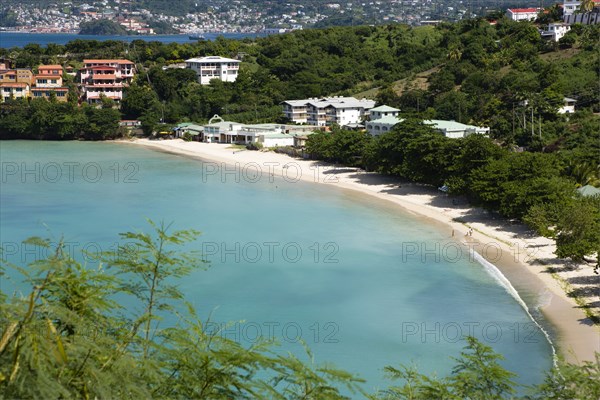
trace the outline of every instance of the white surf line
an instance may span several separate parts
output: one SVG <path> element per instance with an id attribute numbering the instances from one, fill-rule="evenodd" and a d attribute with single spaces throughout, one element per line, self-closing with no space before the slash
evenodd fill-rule
<path id="1" fill-rule="evenodd" d="M 548 333 L 536 320 L 530 312 L 528 306 L 520 296 L 517 291 L 511 283 L 497 267 L 471 248 L 470 249 L 471 257 L 483 266 L 487 273 L 507 291 L 522 307 L 533 322 L 543 333 L 551 347 L 554 367 L 558 367 L 558 361 L 555 347 Z"/>

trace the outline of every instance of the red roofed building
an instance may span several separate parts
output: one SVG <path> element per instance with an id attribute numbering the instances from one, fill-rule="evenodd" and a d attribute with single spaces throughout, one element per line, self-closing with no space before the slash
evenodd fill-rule
<path id="1" fill-rule="evenodd" d="M 25 98 L 29 97 L 29 93 L 30 87 L 28 83 L 22 82 L 9 83 L 7 82 L 0 82 L 0 102 L 4 102 L 11 99 Z"/>
<path id="2" fill-rule="evenodd" d="M 31 97 L 36 98 L 44 98 L 49 99 L 54 95 L 57 101 L 62 102 L 66 102 L 68 98 L 68 88 L 63 86 L 63 81 L 62 77 L 63 73 L 63 69 L 61 65 L 40 65 L 38 68 L 38 74 L 34 76 L 34 87 L 31 88 Z"/>
<path id="3" fill-rule="evenodd" d="M 38 74 L 41 75 L 58 75 L 62 77 L 63 71 L 63 69 L 61 65 L 40 65 L 38 68 Z"/>
<path id="4" fill-rule="evenodd" d="M 538 13 L 543 9 L 539 8 L 513 8 L 507 10 L 507 16 L 512 20 L 517 21 L 521 21 L 525 20 L 527 21 L 536 20 Z"/>
<path id="5" fill-rule="evenodd" d="M 123 97 L 123 88 L 129 85 L 135 74 L 135 64 L 128 60 L 89 59 L 84 61 L 84 68 L 80 70 L 80 82 L 82 86 L 85 101 L 91 104 L 100 102 L 102 96 L 113 99 L 119 103 Z"/>

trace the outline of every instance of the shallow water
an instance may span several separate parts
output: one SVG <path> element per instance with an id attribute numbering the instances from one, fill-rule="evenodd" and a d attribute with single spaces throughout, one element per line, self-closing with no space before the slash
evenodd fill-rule
<path id="1" fill-rule="evenodd" d="M 327 361 L 367 378 L 366 389 L 386 386 L 382 371 L 383 366 L 415 363 L 422 372 L 448 374 L 453 363 L 450 357 L 458 355 L 464 344 L 460 337 L 471 333 L 505 356 L 504 366 L 519 374 L 518 383 L 538 384 L 553 361 L 551 346 L 520 304 L 478 263 L 470 259 L 468 250 L 449 240 L 447 232 L 421 218 L 391 209 L 387 203 L 310 183 L 263 179 L 253 182 L 241 175 L 215 173 L 211 164 L 136 147 L 109 143 L 0 141 L 2 171 L 0 197 L 0 239 L 10 261 L 24 263 L 40 256 L 18 243 L 29 236 L 63 236 L 75 255 L 81 257 L 81 250 L 94 251 L 114 248 L 119 232 L 149 229 L 144 218 L 173 223 L 175 229 L 193 228 L 204 232 L 195 248 L 203 251 L 211 265 L 207 271 L 197 271 L 181 282 L 181 288 L 203 318 L 210 316 L 216 327 L 222 322 L 235 321 L 221 334 L 249 344 L 261 336 L 279 340 L 281 350 L 302 354 L 301 338 L 314 351 L 317 362 Z M 4 279 L 0 284 L 6 293 L 19 288 Z M 535 298 L 536 294 L 526 292 L 524 298 Z"/>

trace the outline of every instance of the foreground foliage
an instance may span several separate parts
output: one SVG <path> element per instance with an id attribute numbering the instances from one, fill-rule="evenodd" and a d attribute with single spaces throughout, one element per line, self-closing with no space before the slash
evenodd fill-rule
<path id="1" fill-rule="evenodd" d="M 467 336 L 465 349 L 458 357 L 451 375 L 446 378 L 427 377 L 412 367 L 385 367 L 387 374 L 392 380 L 401 380 L 400 384 L 369 396 L 359 385 L 364 381 L 351 374 L 328 365 L 317 365 L 307 348 L 307 362 L 295 356 L 276 354 L 271 343 L 264 341 L 245 347 L 208 328 L 210 321 L 201 321 L 193 307 L 185 302 L 176 284 L 177 280 L 206 265 L 196 253 L 179 249 L 192 241 L 200 234 L 194 230 L 169 232 L 169 227 L 150 222 L 153 234 L 129 232 L 121 235 L 123 245 L 116 251 L 102 255 L 102 263 L 94 268 L 84 266 L 70 257 L 61 243 L 54 247 L 49 240 L 34 237 L 26 243 L 44 250 L 48 256 L 33 262 L 24 268 L 4 262 L 2 268 L 8 267 L 20 273 L 32 288 L 28 295 L 0 293 L 0 398 L 9 399 L 31 398 L 87 398 L 311 399 L 342 399 L 359 396 L 374 399 L 460 399 L 464 398 L 483 399 L 514 398 L 518 386 L 511 379 L 515 376 L 500 365 L 502 357 L 474 338 Z M 580 367 L 561 363 L 559 369 L 550 371 L 545 382 L 538 387 L 529 389 L 529 398 L 552 399 L 593 398 L 600 396 L 600 354 L 595 363 L 589 362 Z M 170 322 L 159 330 L 159 325 L 168 314 L 176 315 L 179 322 Z M 115 298 L 132 300 L 131 306 L 126 310 Z"/>

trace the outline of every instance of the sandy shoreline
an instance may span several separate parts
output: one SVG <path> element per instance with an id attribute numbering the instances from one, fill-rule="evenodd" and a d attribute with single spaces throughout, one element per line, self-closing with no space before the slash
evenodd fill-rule
<path id="1" fill-rule="evenodd" d="M 449 236 L 466 243 L 499 268 L 517 290 L 538 293 L 539 308 L 554 329 L 554 344 L 561 355 L 571 362 L 593 361 L 595 352 L 600 352 L 600 326 L 592 324 L 581 307 L 567 292 L 584 293 L 583 299 L 595 315 L 600 315 L 600 295 L 598 287 L 598 275 L 594 275 L 592 265 L 573 266 L 555 257 L 553 241 L 533 235 L 525 226 L 497 218 L 481 209 L 469 207 L 464 200 L 449 197 L 431 188 L 351 168 L 339 168 L 319 162 L 296 159 L 283 154 L 238 150 L 224 144 L 210 144 L 177 140 L 151 141 L 144 138 L 131 141 L 122 141 L 180 155 L 202 159 L 217 164 L 205 166 L 205 173 L 216 175 L 219 164 L 234 165 L 238 167 L 240 179 L 250 180 L 279 177 L 290 183 L 300 180 L 329 185 L 358 192 L 391 202 L 411 212 L 449 226 Z M 473 229 L 472 237 L 466 236 L 469 229 Z"/>

